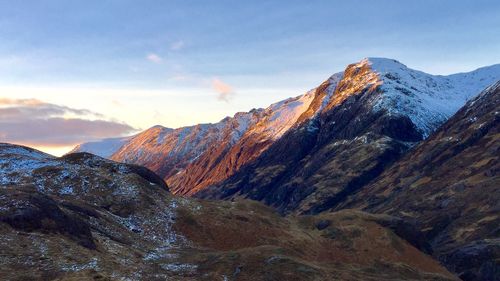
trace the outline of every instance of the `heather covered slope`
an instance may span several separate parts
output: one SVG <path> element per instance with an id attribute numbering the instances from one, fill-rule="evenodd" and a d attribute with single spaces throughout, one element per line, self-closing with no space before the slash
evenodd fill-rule
<path id="1" fill-rule="evenodd" d="M 500 196 L 500 165 L 499 161 L 500 149 L 500 82 L 497 82 L 468 103 L 433 135 L 414 149 L 374 181 L 337 208 L 354 207 L 377 213 L 386 213 L 402 217 L 408 220 L 416 221 L 432 248 L 434 256 L 447 265 L 449 269 L 458 273 L 465 280 L 500 280 L 500 228 L 499 208 Z"/>
<path id="2" fill-rule="evenodd" d="M 387 215 L 371 215 L 356 211 L 345 211 L 317 216 L 293 217 L 283 218 L 266 206 L 250 201 L 226 202 L 210 202 L 201 200 L 173 197 L 149 170 L 113 162 L 88 154 L 72 154 L 58 159 L 25 147 L 3 144 L 0 147 L 1 164 L 0 213 L 0 275 L 4 280 L 100 280 L 132 279 L 137 280 L 405 280 L 458 280 L 435 261 L 395 235 L 398 219 Z"/>

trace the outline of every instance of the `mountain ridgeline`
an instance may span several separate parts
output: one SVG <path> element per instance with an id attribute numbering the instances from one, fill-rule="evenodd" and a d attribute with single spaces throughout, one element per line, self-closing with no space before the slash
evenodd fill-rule
<path id="1" fill-rule="evenodd" d="M 323 189 L 321 185 L 348 185 L 352 180 L 351 189 L 377 174 L 382 168 L 376 162 L 386 165 L 396 159 L 415 143 L 425 138 L 451 116 L 471 98 L 500 77 L 500 65 L 482 68 L 472 72 L 443 76 L 436 76 L 413 70 L 398 62 L 390 59 L 370 58 L 348 66 L 345 71 L 333 75 L 318 87 L 303 95 L 276 103 L 267 108 L 238 113 L 215 124 L 203 124 L 175 129 L 156 126 L 134 136 L 119 140 L 114 139 L 84 144 L 76 148 L 73 152 L 86 151 L 121 162 L 130 163 L 146 166 L 164 178 L 174 194 L 222 198 L 239 195 L 265 201 L 273 205 L 278 205 L 282 211 L 316 212 L 329 206 L 327 202 L 313 203 L 313 198 L 305 198 Z M 317 181 L 315 175 L 322 167 L 328 175 L 338 163 L 329 163 L 331 167 L 325 167 L 320 158 L 337 159 L 348 155 L 346 145 L 359 154 L 355 158 L 366 157 L 364 163 L 353 163 L 352 170 L 354 174 L 330 175 L 332 179 Z M 273 190 L 283 188 L 288 198 L 284 198 Z M 365 152 L 355 146 L 374 149 Z M 378 146 L 369 145 L 364 141 L 376 142 Z M 288 192 L 291 188 L 300 194 Z M 304 160 L 311 163 L 306 168 Z"/>

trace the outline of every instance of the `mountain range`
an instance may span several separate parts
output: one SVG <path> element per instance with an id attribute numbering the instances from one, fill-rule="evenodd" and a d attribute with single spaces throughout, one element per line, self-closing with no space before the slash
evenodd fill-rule
<path id="1" fill-rule="evenodd" d="M 311 149 L 318 151 L 329 143 L 358 140 L 373 137 L 372 133 L 385 144 L 391 142 L 389 146 L 395 151 L 385 153 L 381 151 L 375 154 L 395 159 L 411 145 L 425 138 L 452 115 L 471 98 L 500 77 L 500 65 L 495 65 L 470 72 L 444 76 L 435 76 L 411 69 L 395 60 L 380 58 L 368 58 L 349 66 L 342 72 L 334 74 L 319 86 L 300 96 L 281 101 L 266 108 L 237 113 L 214 124 L 203 124 L 175 129 L 156 126 L 131 137 L 119 139 L 109 139 L 77 146 L 72 152 L 88 152 L 117 161 L 146 166 L 164 178 L 174 194 L 207 196 L 215 188 L 223 189 L 223 192 L 215 192 L 217 197 L 223 197 L 249 187 L 244 182 L 235 187 L 230 181 L 240 181 L 238 173 L 243 167 L 247 169 L 240 174 L 248 175 L 248 165 L 260 166 L 252 171 L 268 179 L 276 177 L 282 178 L 280 170 L 292 173 L 288 166 L 283 163 L 256 164 L 281 146 L 287 151 L 275 152 L 293 162 L 302 161 L 304 156 L 312 157 Z M 295 183 L 290 177 L 290 182 L 281 182 L 280 186 Z M 263 197 L 263 194 L 255 194 L 248 197 Z M 314 175 L 316 171 L 302 171 Z M 261 187 L 268 189 L 261 183 L 256 183 Z M 300 140 L 303 144 L 295 143 Z M 285 144 L 288 140 L 293 143 Z"/>
<path id="2" fill-rule="evenodd" d="M 6 144 L 0 145 L 0 199 L 4 207 L 0 208 L 2 260 L 6 265 L 0 275 L 6 276 L 28 264 L 37 265 L 26 272 L 26 278 L 71 278 L 118 279 L 132 276 L 136 279 L 213 280 L 463 280 L 500 280 L 499 160 L 500 141 L 500 64 L 446 76 L 433 75 L 411 69 L 396 60 L 381 58 L 367 58 L 348 66 L 305 94 L 272 104 L 267 108 L 237 113 L 214 124 L 204 124 L 174 129 L 156 126 L 135 135 L 81 144 L 65 156 L 57 158 L 29 148 Z M 13 242 L 20 235 L 24 238 Z"/>

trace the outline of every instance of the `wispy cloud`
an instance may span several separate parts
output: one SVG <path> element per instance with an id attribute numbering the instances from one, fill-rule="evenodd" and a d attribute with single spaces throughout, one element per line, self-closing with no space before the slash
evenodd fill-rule
<path id="1" fill-rule="evenodd" d="M 176 51 L 174 50 L 179 50 L 183 48 L 185 45 L 184 41 L 181 40 L 173 42 L 170 46 L 170 49 Z"/>
<path id="2" fill-rule="evenodd" d="M 7 142 L 18 143 L 33 146 L 65 146 L 74 145 L 86 141 L 128 134 L 134 132 L 134 128 L 127 124 L 113 120 L 106 119 L 104 115 L 85 109 L 77 109 L 59 105 L 44 102 L 37 99 L 13 99 L 0 97 L 0 142 Z"/>
<path id="3" fill-rule="evenodd" d="M 235 93 L 232 87 L 228 84 L 224 82 L 217 78 L 212 79 L 212 87 L 218 94 L 217 99 L 221 101 L 229 102 L 231 98 L 235 95 Z"/>
<path id="4" fill-rule="evenodd" d="M 151 53 L 146 56 L 146 59 L 154 63 L 160 64 L 163 60 L 163 58 L 158 55 L 154 53 Z"/>

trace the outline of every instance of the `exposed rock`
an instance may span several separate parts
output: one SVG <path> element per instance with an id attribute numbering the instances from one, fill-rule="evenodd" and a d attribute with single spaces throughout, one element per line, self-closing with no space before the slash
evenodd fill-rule
<path id="1" fill-rule="evenodd" d="M 316 228 L 319 230 L 322 230 L 328 227 L 329 225 L 330 227 L 331 221 L 325 220 L 321 220 L 316 224 Z"/>

